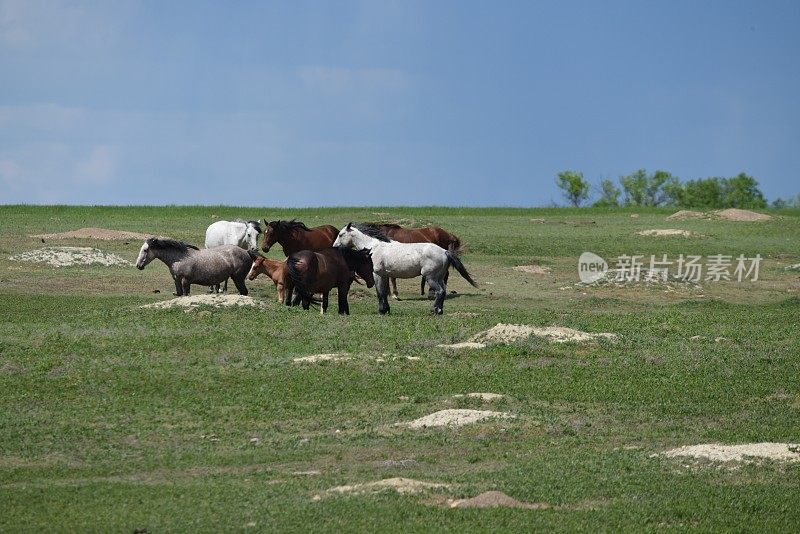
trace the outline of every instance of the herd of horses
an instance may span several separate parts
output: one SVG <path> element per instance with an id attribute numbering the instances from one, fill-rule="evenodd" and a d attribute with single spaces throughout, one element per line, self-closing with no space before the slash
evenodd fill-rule
<path id="1" fill-rule="evenodd" d="M 217 221 L 207 228 L 204 249 L 177 240 L 155 237 L 147 238 L 141 248 L 135 266 L 141 270 L 154 259 L 159 259 L 167 265 L 174 280 L 177 296 L 188 295 L 192 284 L 207 286 L 213 291 L 227 290 L 227 279 L 232 280 L 240 294 L 248 295 L 245 279 L 253 280 L 261 274 L 268 276 L 276 286 L 279 301 L 287 305 L 301 305 L 305 310 L 318 301 L 322 314 L 327 311 L 330 290 L 337 288 L 339 314 L 349 314 L 348 294 L 353 281 L 376 288 L 379 314 L 387 314 L 391 310 L 388 301 L 389 292 L 399 301 L 396 279 L 422 276 L 421 294 L 425 295 L 425 284 L 429 285 L 433 295 L 432 313 L 442 315 L 450 266 L 454 267 L 471 285 L 478 287 L 459 258 L 461 243 L 458 237 L 439 227 L 405 228 L 395 224 L 348 224 L 340 230 L 330 224 L 311 228 L 294 219 L 267 222 L 251 221 Z M 266 253 L 277 244 L 282 247 L 286 260 L 282 261 L 267 258 Z M 258 237 L 263 234 L 262 246 L 258 249 Z"/>

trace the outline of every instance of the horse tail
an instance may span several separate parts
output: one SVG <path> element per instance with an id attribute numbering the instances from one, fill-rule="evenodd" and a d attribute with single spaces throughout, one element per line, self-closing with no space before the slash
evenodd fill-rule
<path id="1" fill-rule="evenodd" d="M 306 281 L 307 277 L 311 274 L 316 274 L 318 267 L 318 261 L 315 253 L 311 252 L 309 256 L 304 253 L 303 257 L 298 258 L 296 254 L 291 255 L 286 261 L 286 269 L 289 276 L 294 283 L 295 289 L 302 298 L 308 300 L 313 303 L 319 302 L 308 289 Z M 297 265 L 304 261 L 307 263 L 305 273 L 301 272 Z"/>
<path id="2" fill-rule="evenodd" d="M 473 280 L 461 261 L 458 256 L 458 254 L 451 250 L 447 250 L 446 253 L 450 266 L 451 265 L 458 271 L 460 275 L 474 287 L 478 287 L 475 281 Z"/>

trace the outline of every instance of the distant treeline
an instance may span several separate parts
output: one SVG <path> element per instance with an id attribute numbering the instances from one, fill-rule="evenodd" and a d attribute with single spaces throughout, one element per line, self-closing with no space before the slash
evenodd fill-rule
<path id="1" fill-rule="evenodd" d="M 595 207 L 640 206 L 670 206 L 700 209 L 720 209 L 731 208 L 760 209 L 767 208 L 768 204 L 755 179 L 743 172 L 731 178 L 721 177 L 711 177 L 682 182 L 669 172 L 659 170 L 648 174 L 643 168 L 629 175 L 619 177 L 619 187 L 610 179 L 603 179 L 599 185 L 599 196 L 591 205 Z M 574 171 L 565 171 L 558 173 L 556 182 L 563 192 L 566 199 L 577 208 L 589 200 L 592 188 L 590 183 L 584 179 L 583 173 Z M 787 200 L 779 198 L 772 203 L 773 208 L 800 207 L 800 194 Z"/>

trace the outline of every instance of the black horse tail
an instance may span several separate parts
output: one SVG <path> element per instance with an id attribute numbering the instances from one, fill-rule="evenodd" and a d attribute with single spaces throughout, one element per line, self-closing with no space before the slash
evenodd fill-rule
<path id="1" fill-rule="evenodd" d="M 450 250 L 446 250 L 446 254 L 450 264 L 458 271 L 460 275 L 474 287 L 478 287 L 475 281 L 473 280 L 456 253 Z"/>
<path id="2" fill-rule="evenodd" d="M 318 261 L 315 253 L 307 251 L 291 255 L 286 261 L 286 266 L 287 272 L 294 283 L 295 289 L 302 299 L 315 303 L 319 302 L 308 289 L 306 281 L 309 276 L 315 276 L 318 270 Z M 298 268 L 298 264 L 304 261 L 307 265 L 304 273 Z"/>

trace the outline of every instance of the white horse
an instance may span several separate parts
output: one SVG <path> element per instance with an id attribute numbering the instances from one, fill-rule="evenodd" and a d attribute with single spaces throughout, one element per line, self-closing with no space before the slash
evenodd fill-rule
<path id="1" fill-rule="evenodd" d="M 372 258 L 378 302 L 378 310 L 380 314 L 387 314 L 390 310 L 388 301 L 389 287 L 389 278 L 413 278 L 424 275 L 436 295 L 431 313 L 442 314 L 446 290 L 445 276 L 451 264 L 473 287 L 477 286 L 454 251 L 444 249 L 433 243 L 401 243 L 390 239 L 376 227 L 355 225 L 349 222 L 339 233 L 333 245 L 358 250 L 369 250 Z"/>
<path id="2" fill-rule="evenodd" d="M 223 220 L 212 223 L 206 230 L 205 244 L 206 249 L 224 245 L 234 245 L 245 250 L 258 250 L 258 236 L 262 231 L 259 221 L 243 221 L 238 219 L 234 221 L 225 221 Z M 219 285 L 211 287 L 211 292 L 219 291 Z M 227 278 L 224 283 L 224 287 L 223 291 L 227 291 Z"/>

